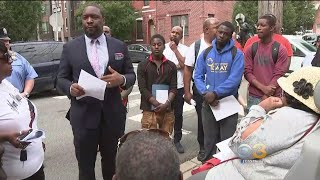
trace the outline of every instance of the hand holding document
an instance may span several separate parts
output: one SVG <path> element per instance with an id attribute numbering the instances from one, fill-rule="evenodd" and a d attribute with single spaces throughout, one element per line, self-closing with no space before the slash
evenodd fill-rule
<path id="1" fill-rule="evenodd" d="M 231 96 L 226 97 L 220 100 L 217 106 L 210 106 L 214 116 L 215 116 L 216 121 L 219 121 L 234 114 L 241 112 L 241 106 L 235 97 L 231 95 Z"/>
<path id="2" fill-rule="evenodd" d="M 85 93 L 83 96 L 77 97 L 77 99 L 81 99 L 83 97 L 88 96 L 93 97 L 100 100 L 104 100 L 104 96 L 106 87 L 106 82 L 90 74 L 83 70 L 81 70 L 78 82 L 78 85 L 82 87 L 84 89 Z"/>

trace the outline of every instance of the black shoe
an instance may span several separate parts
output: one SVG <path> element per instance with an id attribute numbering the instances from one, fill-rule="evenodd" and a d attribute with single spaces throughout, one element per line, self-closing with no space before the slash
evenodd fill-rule
<path id="1" fill-rule="evenodd" d="M 197 156 L 197 160 L 201 162 L 204 162 L 205 160 L 205 153 L 204 149 L 200 149 L 200 150 Z"/>
<path id="2" fill-rule="evenodd" d="M 184 149 L 180 142 L 178 142 L 174 143 L 175 146 L 177 151 L 179 152 L 177 153 L 181 153 L 179 154 L 184 153 Z"/>

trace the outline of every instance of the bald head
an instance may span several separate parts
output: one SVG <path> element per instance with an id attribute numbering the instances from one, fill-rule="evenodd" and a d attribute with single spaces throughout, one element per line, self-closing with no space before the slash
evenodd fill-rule
<path id="1" fill-rule="evenodd" d="M 179 26 L 174 26 L 171 31 L 170 37 L 170 41 L 174 41 L 176 44 L 177 46 L 179 43 L 179 42 L 182 38 L 182 28 Z"/>
<path id="2" fill-rule="evenodd" d="M 212 42 L 213 40 L 216 36 L 217 31 L 219 24 L 220 26 L 220 21 L 216 18 L 207 18 L 204 22 L 203 24 L 203 28 L 204 38 L 207 43 Z"/>
<path id="3" fill-rule="evenodd" d="M 220 25 L 220 21 L 216 18 L 208 18 L 204 21 L 203 26 L 203 30 L 207 29 L 205 28 L 210 28 L 210 26 L 218 27 Z"/>
<path id="4" fill-rule="evenodd" d="M 182 33 L 182 28 L 179 26 L 175 26 L 172 28 L 172 32 L 173 30 L 178 31 Z"/>
<path id="5" fill-rule="evenodd" d="M 109 27 L 107 26 L 103 26 L 103 30 L 106 35 L 111 36 L 111 31 Z"/>

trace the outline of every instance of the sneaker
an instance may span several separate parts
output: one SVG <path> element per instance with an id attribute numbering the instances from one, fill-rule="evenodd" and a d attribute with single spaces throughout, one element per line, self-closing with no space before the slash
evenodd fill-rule
<path id="1" fill-rule="evenodd" d="M 205 153 L 204 149 L 200 149 L 200 150 L 197 156 L 197 160 L 201 162 L 205 161 Z"/>
<path id="2" fill-rule="evenodd" d="M 181 153 L 179 154 L 184 153 L 184 149 L 180 142 L 178 142 L 174 143 L 175 146 L 177 151 L 179 152 L 177 153 Z"/>

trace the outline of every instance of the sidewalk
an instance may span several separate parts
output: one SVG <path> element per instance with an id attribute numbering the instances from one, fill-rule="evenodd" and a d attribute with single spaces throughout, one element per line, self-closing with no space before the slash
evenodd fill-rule
<path id="1" fill-rule="evenodd" d="M 197 157 L 196 157 L 192 159 L 188 161 L 187 161 L 180 165 L 180 169 L 183 174 L 183 178 L 184 180 L 190 177 L 191 175 L 191 171 L 196 168 L 200 166 L 201 164 L 201 162 L 197 160 Z"/>

